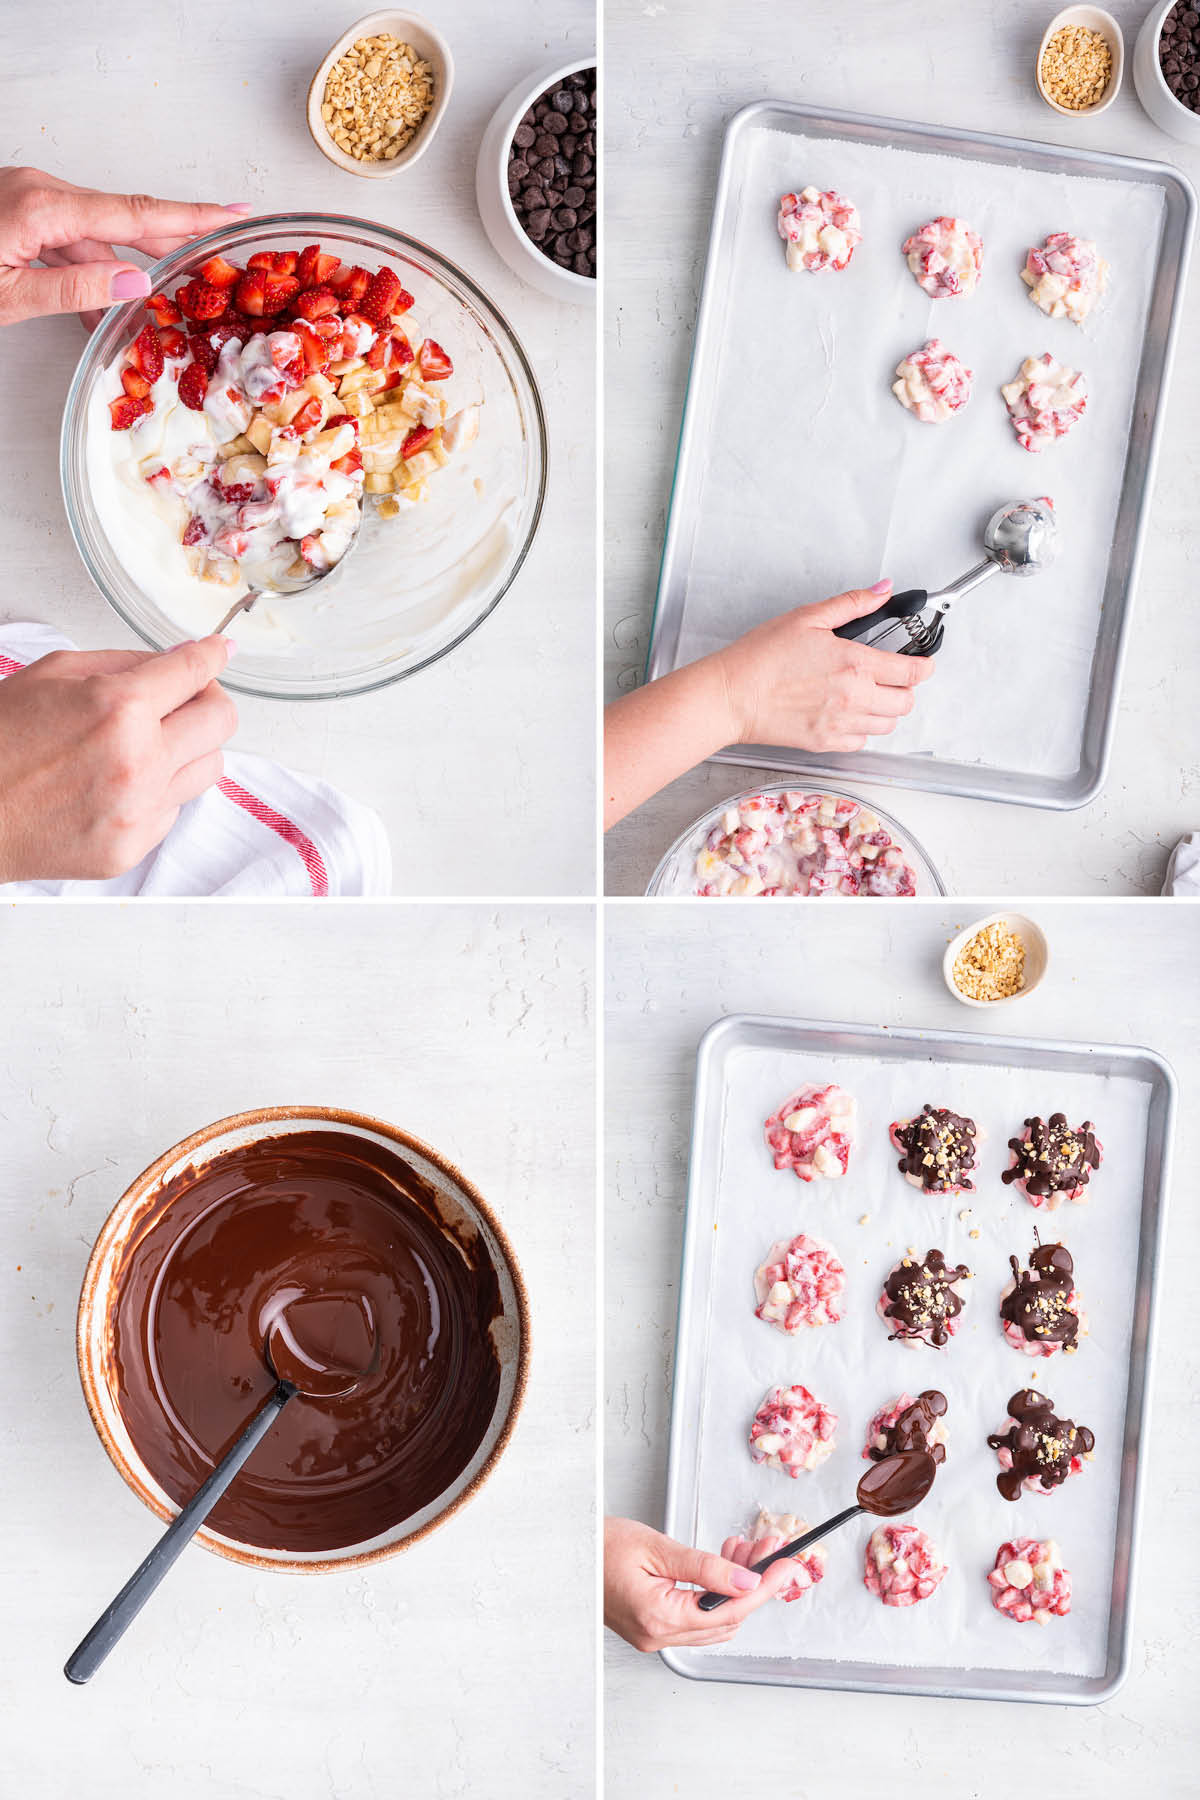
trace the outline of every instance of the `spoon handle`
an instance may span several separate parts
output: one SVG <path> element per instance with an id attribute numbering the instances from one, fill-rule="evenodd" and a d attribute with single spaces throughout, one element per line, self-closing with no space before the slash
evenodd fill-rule
<path id="1" fill-rule="evenodd" d="M 261 591 L 251 589 L 230 608 L 215 628 L 212 635 L 220 635 L 226 630 L 236 616 L 244 612 L 248 612 L 261 596 Z"/>
<path id="2" fill-rule="evenodd" d="M 297 1389 L 282 1380 L 260 1407 L 235 1443 L 195 1494 L 173 1520 L 159 1540 L 67 1660 L 63 1672 L 75 1684 L 85 1684 L 98 1669 L 191 1540 Z"/>
<path id="3" fill-rule="evenodd" d="M 864 1510 L 861 1506 L 855 1505 L 843 1511 L 789 1543 L 786 1544 L 751 1566 L 754 1572 L 762 1574 L 776 1562 L 793 1556 L 836 1529 Z M 733 1597 L 706 1591 L 698 1597 L 698 1606 L 702 1611 L 711 1612 Z"/>

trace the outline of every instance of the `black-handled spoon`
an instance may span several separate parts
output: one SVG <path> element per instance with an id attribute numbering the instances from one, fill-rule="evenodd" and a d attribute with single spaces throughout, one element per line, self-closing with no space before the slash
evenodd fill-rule
<path id="1" fill-rule="evenodd" d="M 273 1427 L 287 1403 L 299 1393 L 314 1399 L 336 1399 L 349 1393 L 373 1369 L 379 1354 L 371 1309 L 364 1298 L 352 1297 L 364 1335 L 365 1358 L 356 1352 L 360 1367 L 333 1366 L 316 1358 L 297 1335 L 296 1324 L 304 1329 L 303 1309 L 348 1304 L 350 1296 L 320 1296 L 309 1302 L 297 1295 L 290 1308 L 281 1308 L 269 1330 L 265 1347 L 266 1361 L 278 1382 L 236 1441 L 165 1531 L 153 1548 L 74 1650 L 63 1667 L 67 1679 L 78 1686 L 87 1682 L 109 1655 L 195 1535 L 261 1441 Z"/>
<path id="2" fill-rule="evenodd" d="M 883 1517 L 892 1517 L 911 1510 L 926 1497 L 933 1483 L 937 1466 L 932 1456 L 925 1451 L 907 1451 L 882 1458 L 863 1474 L 857 1486 L 857 1503 L 781 1547 L 750 1567 L 761 1575 L 776 1562 L 794 1556 L 864 1511 Z M 733 1597 L 712 1592 L 705 1592 L 697 1597 L 700 1610 L 711 1612 Z"/>

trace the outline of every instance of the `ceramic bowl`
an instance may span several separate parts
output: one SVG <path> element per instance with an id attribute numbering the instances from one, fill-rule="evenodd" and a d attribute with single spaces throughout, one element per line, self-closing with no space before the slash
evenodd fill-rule
<path id="1" fill-rule="evenodd" d="M 126 1252 L 151 1214 L 165 1185 L 197 1162 L 261 1139 L 322 1128 L 354 1136 L 401 1154 L 433 1189 L 447 1228 L 480 1238 L 499 1279 L 500 1313 L 491 1327 L 502 1375 L 494 1411 L 467 1465 L 443 1493 L 412 1517 L 398 1520 L 372 1540 L 331 1551 L 301 1552 L 248 1545 L 204 1527 L 195 1538 L 205 1548 L 232 1561 L 263 1570 L 320 1572 L 360 1567 L 412 1547 L 461 1508 L 480 1489 L 507 1446 L 524 1395 L 529 1359 L 528 1305 L 521 1272 L 501 1226 L 478 1190 L 437 1152 L 397 1127 L 367 1116 L 337 1108 L 277 1107 L 234 1115 L 198 1131 L 159 1157 L 133 1182 L 111 1212 L 93 1249 L 84 1280 L 77 1320 L 77 1358 L 84 1395 L 94 1425 L 112 1462 L 137 1497 L 166 1523 L 178 1510 L 139 1457 L 117 1406 L 112 1366 L 111 1317 Z"/>
<path id="2" fill-rule="evenodd" d="M 1046 973 L 1049 957 L 1048 941 L 1040 927 L 1027 916 L 1013 912 L 998 912 L 980 919 L 958 933 L 947 948 L 943 960 L 943 974 L 948 989 L 954 998 L 966 1006 L 989 1010 L 1025 999 L 1039 986 Z M 968 941 L 986 927 L 996 923 L 1007 925 L 1021 940 L 1025 950 L 1025 986 L 1013 995 L 989 1001 L 976 1000 L 961 992 L 954 982 L 954 968 L 957 958 Z"/>
<path id="3" fill-rule="evenodd" d="M 390 177 L 413 165 L 431 145 L 443 118 L 453 89 L 454 65 L 447 41 L 426 18 L 413 12 L 385 10 L 366 15 L 341 36 L 326 55 L 313 78 L 308 92 L 306 113 L 309 130 L 320 152 L 346 173 L 370 179 Z M 385 162 L 365 163 L 347 154 L 335 142 L 323 118 L 322 108 L 327 80 L 332 67 L 356 41 L 385 32 L 410 45 L 434 70 L 434 95 L 432 105 L 413 138 L 399 154 Z"/>
<path id="4" fill-rule="evenodd" d="M 1091 117 L 1107 109 L 1112 103 L 1121 87 L 1124 64 L 1124 41 L 1120 26 L 1109 12 L 1086 4 L 1067 7 L 1053 18 L 1047 28 L 1039 47 L 1035 69 L 1035 79 L 1038 91 L 1046 104 L 1063 117 L 1072 118 Z M 1105 39 L 1111 52 L 1112 66 L 1109 82 L 1099 100 L 1087 107 L 1078 109 L 1063 106 L 1051 97 L 1042 82 L 1042 62 L 1050 39 L 1059 29 L 1075 26 L 1097 33 Z"/>
<path id="5" fill-rule="evenodd" d="M 549 64 L 513 88 L 497 108 L 485 131 L 476 163 L 476 196 L 482 224 L 496 252 L 521 279 L 553 298 L 586 305 L 596 304 L 597 280 L 561 268 L 537 248 L 523 230 L 509 196 L 507 171 L 509 150 L 515 130 L 525 113 L 543 93 L 570 75 L 596 67 L 595 55 L 562 64 Z"/>
<path id="6" fill-rule="evenodd" d="M 1163 24 L 1175 6 L 1175 0 L 1157 0 L 1144 21 L 1135 42 L 1132 59 L 1133 80 L 1140 102 L 1153 123 L 1177 141 L 1200 145 L 1200 114 L 1194 113 L 1174 96 L 1167 84 L 1159 63 L 1159 41 Z"/>

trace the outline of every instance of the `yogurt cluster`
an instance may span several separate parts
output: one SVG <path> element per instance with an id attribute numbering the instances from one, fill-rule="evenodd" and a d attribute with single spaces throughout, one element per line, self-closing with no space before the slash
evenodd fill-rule
<path id="1" fill-rule="evenodd" d="M 982 266 L 983 247 L 981 237 L 960 218 L 940 216 L 924 225 L 907 239 L 902 248 L 910 270 L 925 293 L 931 298 L 958 297 L 973 293 L 978 282 Z"/>
<path id="2" fill-rule="evenodd" d="M 893 392 L 902 405 L 923 422 L 944 422 L 965 406 L 970 398 L 972 371 L 937 338 L 929 340 L 921 349 L 912 352 L 897 365 Z"/>
<path id="3" fill-rule="evenodd" d="M 1048 352 L 1039 357 L 1026 359 L 1022 364 L 1017 377 L 1001 389 L 1016 435 L 1023 448 L 1036 453 L 1071 431 L 1082 419 L 1087 403 L 1087 385 L 1083 374 L 1060 363 Z"/>
<path id="4" fill-rule="evenodd" d="M 860 216 L 854 204 L 838 192 L 831 190 L 822 192 L 810 185 L 797 193 L 785 194 L 781 199 L 777 222 L 779 234 L 785 241 L 787 266 L 794 271 L 823 272 L 827 270 L 841 271 L 847 267 L 862 236 Z"/>
<path id="5" fill-rule="evenodd" d="M 830 1456 L 835 1446 L 837 1415 L 814 1398 L 806 1387 L 798 1385 L 776 1386 L 768 1391 L 754 1418 L 750 1434 L 750 1448 L 753 1461 L 795 1477 L 816 1468 Z"/>
<path id="6" fill-rule="evenodd" d="M 1025 1538 L 1001 1544 L 994 1566 L 987 1576 L 995 1608 L 1017 1622 L 1035 1622 L 1045 1626 L 1053 1617 L 1066 1615 L 1070 1611 L 1071 1581 L 1069 1572 L 1063 1565 L 1058 1544 L 1053 1540 L 1042 1541 Z"/>
<path id="7" fill-rule="evenodd" d="M 1106 286 L 1108 268 L 1095 243 L 1065 232 L 1049 235 L 1041 248 L 1030 248 L 1021 279 L 1030 287 L 1030 299 L 1050 318 L 1066 317 L 1081 325 L 1087 317 Z"/>

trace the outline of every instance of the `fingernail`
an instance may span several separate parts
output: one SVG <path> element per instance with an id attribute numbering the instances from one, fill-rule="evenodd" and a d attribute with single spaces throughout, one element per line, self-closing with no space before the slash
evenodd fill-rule
<path id="1" fill-rule="evenodd" d="M 251 203 L 240 203 L 229 203 L 224 206 L 224 210 L 237 214 L 243 215 L 247 215 L 252 211 L 252 207 Z"/>
<path id="2" fill-rule="evenodd" d="M 882 597 L 890 592 L 892 585 L 891 578 L 883 578 L 871 586 L 870 591 L 873 595 Z"/>
<path id="3" fill-rule="evenodd" d="M 223 636 L 222 640 L 225 645 L 227 652 L 227 659 L 232 660 L 238 649 L 237 642 L 230 636 Z"/>
<path id="4" fill-rule="evenodd" d="M 752 1570 L 746 1569 L 737 1569 L 732 1577 L 732 1585 L 741 1591 L 746 1592 L 752 1591 L 757 1588 L 761 1581 L 761 1575 Z"/>
<path id="5" fill-rule="evenodd" d="M 112 299 L 121 300 L 148 296 L 151 291 L 151 283 L 149 277 L 144 271 L 134 268 L 120 270 L 112 279 L 110 293 Z"/>

